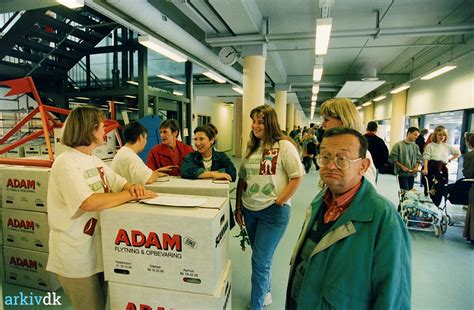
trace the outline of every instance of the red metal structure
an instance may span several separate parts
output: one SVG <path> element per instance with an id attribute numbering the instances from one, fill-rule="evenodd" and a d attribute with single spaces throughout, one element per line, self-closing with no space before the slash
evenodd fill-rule
<path id="1" fill-rule="evenodd" d="M 5 96 L 9 96 L 31 92 L 38 105 L 37 107 L 26 116 L 0 140 L 0 154 L 3 154 L 15 148 L 39 137 L 44 136 L 48 151 L 48 160 L 39 159 L 17 158 L 0 158 L 0 164 L 51 167 L 54 160 L 51 144 L 50 137 L 54 135 L 53 128 L 60 128 L 64 125 L 56 119 L 52 113 L 53 112 L 65 115 L 69 114 L 70 110 L 55 107 L 43 104 L 40 98 L 39 94 L 31 77 L 17 79 L 0 82 L 0 84 L 12 88 Z M 34 131 L 34 132 L 9 145 L 5 146 L 5 142 L 25 125 L 29 121 L 39 113 L 42 124 L 42 129 Z M 119 126 L 118 122 L 114 120 L 104 120 L 105 132 L 107 133 L 118 128 Z M 120 139 L 116 132 L 117 137 L 120 145 Z"/>

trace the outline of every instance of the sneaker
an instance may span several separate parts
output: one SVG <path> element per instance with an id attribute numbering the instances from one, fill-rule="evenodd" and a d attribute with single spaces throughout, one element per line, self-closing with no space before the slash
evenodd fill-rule
<path id="1" fill-rule="evenodd" d="M 269 305 L 272 304 L 272 297 L 271 292 L 269 292 L 265 295 L 264 300 L 264 307 Z"/>
<path id="2" fill-rule="evenodd" d="M 270 292 L 266 293 L 266 294 L 264 298 L 264 301 L 263 306 L 265 307 L 271 304 L 272 304 L 272 297 L 271 292 Z M 251 309 L 251 304 L 249 303 L 247 307 L 249 309 Z"/>

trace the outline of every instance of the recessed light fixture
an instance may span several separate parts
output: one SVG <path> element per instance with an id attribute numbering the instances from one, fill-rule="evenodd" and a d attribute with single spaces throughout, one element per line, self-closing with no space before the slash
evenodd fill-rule
<path id="1" fill-rule="evenodd" d="M 90 100 L 90 98 L 88 97 L 77 96 L 74 98 L 78 99 L 83 100 Z"/>
<path id="2" fill-rule="evenodd" d="M 370 100 L 362 104 L 363 108 L 364 107 L 368 106 L 372 104 L 372 100 L 371 102 Z"/>
<path id="3" fill-rule="evenodd" d="M 133 85 L 137 86 L 140 84 L 137 82 L 132 80 L 128 80 L 130 81 L 127 81 L 127 83 Z"/>
<path id="4" fill-rule="evenodd" d="M 313 84 L 312 89 L 312 94 L 315 95 L 319 93 L 319 88 L 320 90 L 319 84 Z"/>
<path id="5" fill-rule="evenodd" d="M 184 95 L 183 92 L 178 92 L 180 91 L 173 90 L 173 94 L 177 96 L 183 96 Z"/>
<path id="6" fill-rule="evenodd" d="M 136 97 L 137 96 L 129 95 L 125 95 L 124 97 L 135 99 Z"/>
<path id="7" fill-rule="evenodd" d="M 404 84 L 390 91 L 391 94 L 395 94 L 407 89 L 411 87 L 410 86 L 409 84 Z"/>
<path id="8" fill-rule="evenodd" d="M 447 63 L 437 68 L 436 68 L 420 78 L 422 80 L 429 80 L 440 75 L 441 75 L 454 69 L 457 67 L 455 64 L 451 63 Z"/>
<path id="9" fill-rule="evenodd" d="M 184 62 L 188 59 L 184 54 L 180 52 L 168 45 L 161 41 L 160 41 L 153 37 L 148 35 L 138 37 L 138 42 L 143 45 L 177 62 Z"/>
<path id="10" fill-rule="evenodd" d="M 332 25 L 332 18 L 325 18 L 323 19 L 317 19 L 316 22 L 316 27 L 315 50 L 315 54 L 318 55 L 323 55 L 327 54 Z"/>
<path id="11" fill-rule="evenodd" d="M 218 83 L 222 83 L 220 84 L 226 83 L 226 79 L 222 76 L 219 74 L 218 74 L 215 72 L 208 70 L 209 71 L 204 71 L 202 74 L 215 81 Z"/>
<path id="12" fill-rule="evenodd" d="M 177 84 L 181 85 L 185 84 L 185 82 L 168 76 L 162 74 L 158 74 L 160 75 L 156 75 L 161 78 Z"/>
<path id="13" fill-rule="evenodd" d="M 232 89 L 236 92 L 240 94 L 243 94 L 243 89 L 241 87 L 237 86 L 233 86 Z"/>
<path id="14" fill-rule="evenodd" d="M 373 99 L 373 101 L 377 102 L 382 100 L 386 98 L 386 96 L 384 95 L 380 95 L 382 96 L 379 96 Z"/>
<path id="15" fill-rule="evenodd" d="M 59 0 L 55 1 L 71 9 L 82 7 L 84 6 L 84 0 Z"/>

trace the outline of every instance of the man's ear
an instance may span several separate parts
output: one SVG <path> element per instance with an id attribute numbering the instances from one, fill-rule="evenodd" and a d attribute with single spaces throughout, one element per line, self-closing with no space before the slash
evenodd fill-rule
<path id="1" fill-rule="evenodd" d="M 370 166 L 371 164 L 371 160 L 369 158 L 365 158 L 361 160 L 361 164 L 360 169 L 359 171 L 361 175 L 364 175 Z"/>

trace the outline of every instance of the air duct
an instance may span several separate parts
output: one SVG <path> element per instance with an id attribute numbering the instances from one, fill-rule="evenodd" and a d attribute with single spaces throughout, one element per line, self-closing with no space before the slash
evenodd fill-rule
<path id="1" fill-rule="evenodd" d="M 126 0 L 109 0 L 106 2 L 128 16 L 132 18 L 142 25 L 134 25 L 129 22 L 102 8 L 101 12 L 116 21 L 132 29 L 139 29 L 139 33 L 151 35 L 156 34 L 162 37 L 172 43 L 183 51 L 192 56 L 199 62 L 206 66 L 219 72 L 229 79 L 241 84 L 243 79 L 242 74 L 230 66 L 223 64 L 215 53 L 192 36 L 163 14 L 146 0 L 136 0 L 132 1 Z M 100 5 L 100 3 L 89 0 L 85 1 L 95 8 Z M 155 32 L 153 33 L 146 32 L 145 28 Z"/>

